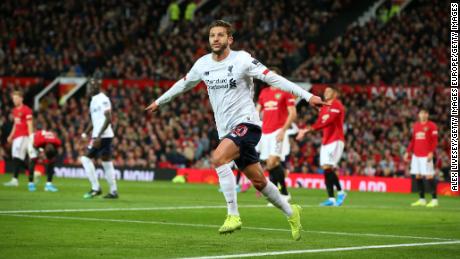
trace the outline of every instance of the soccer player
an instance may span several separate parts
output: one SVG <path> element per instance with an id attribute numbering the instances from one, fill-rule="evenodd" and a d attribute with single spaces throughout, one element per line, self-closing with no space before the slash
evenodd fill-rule
<path id="1" fill-rule="evenodd" d="M 428 119 L 429 117 L 429 112 L 425 109 L 421 109 L 418 114 L 419 121 L 412 125 L 412 137 L 405 156 L 405 160 L 409 162 L 409 157 L 412 153 L 410 173 L 416 177 L 416 184 L 419 191 L 419 200 L 411 204 L 413 206 L 421 206 L 434 207 L 438 206 L 437 194 L 436 191 L 437 185 L 435 175 L 433 159 L 433 155 L 436 149 L 438 138 L 438 132 L 436 124 Z M 424 180 L 425 178 L 432 192 L 432 200 L 427 205 L 425 198 L 425 185 Z"/>
<path id="2" fill-rule="evenodd" d="M 33 134 L 32 143 L 33 148 L 29 150 L 29 180 L 28 189 L 32 192 L 36 191 L 36 186 L 34 182 L 34 169 L 39 156 L 39 152 L 43 151 L 46 157 L 45 164 L 45 169 L 47 177 L 47 182 L 45 186 L 44 190 L 48 192 L 56 192 L 59 190 L 53 185 L 52 181 L 54 172 L 55 158 L 57 154 L 57 148 L 62 144 L 60 139 L 58 138 L 56 134 L 50 131 L 42 130 L 38 130 Z"/>
<path id="3" fill-rule="evenodd" d="M 280 191 L 283 197 L 289 202 L 290 196 L 287 190 L 285 180 L 285 169 L 281 163 L 289 153 L 290 149 L 289 138 L 287 131 L 291 126 L 297 115 L 294 96 L 275 87 L 271 86 L 262 90 L 258 100 L 257 111 L 262 113 L 262 135 L 257 147 L 260 153 L 260 160 L 266 161 L 266 169 L 268 170 L 271 182 L 276 186 L 280 185 Z M 276 69 L 272 70 L 280 74 Z M 273 205 L 269 202 L 269 206 Z"/>
<path id="4" fill-rule="evenodd" d="M 114 134 L 111 124 L 111 104 L 110 100 L 100 89 L 102 82 L 100 79 L 91 78 L 88 83 L 89 94 L 92 95 L 90 105 L 91 123 L 82 135 L 82 139 L 86 139 L 86 135 L 92 128 L 92 137 L 87 150 L 86 155 L 80 157 L 80 160 L 88 176 L 91 186 L 91 190 L 83 196 L 86 199 L 90 199 L 102 194 L 102 193 L 96 173 L 95 165 L 92 160 L 100 156 L 102 160 L 102 166 L 108 183 L 110 187 L 110 192 L 103 198 L 110 199 L 116 199 L 119 197 L 116 183 L 114 166 L 112 160 L 112 141 Z"/>
<path id="5" fill-rule="evenodd" d="M 14 120 L 14 124 L 11 132 L 7 139 L 8 143 L 12 143 L 12 147 L 13 171 L 14 174 L 12 179 L 8 182 L 4 183 L 4 186 L 12 186 L 16 187 L 19 185 L 18 180 L 19 173 L 21 170 L 25 170 L 26 166 L 25 158 L 26 159 L 27 152 L 31 147 L 29 143 L 29 139 L 33 137 L 33 113 L 31 109 L 27 106 L 23 104 L 23 96 L 22 92 L 18 91 L 14 91 L 12 94 L 12 98 L 15 108 L 13 108 L 12 113 Z"/>
<path id="6" fill-rule="evenodd" d="M 262 80 L 269 84 L 304 98 L 311 104 L 317 106 L 325 104 L 320 97 L 314 96 L 293 83 L 269 70 L 257 60 L 244 51 L 232 51 L 229 46 L 233 43 L 232 26 L 225 21 L 219 20 L 212 23 L 209 28 L 209 42 L 212 53 L 206 55 L 197 60 L 189 72 L 166 92 L 147 107 L 146 111 L 156 111 L 158 107 L 167 103 L 180 94 L 191 89 L 201 81 L 205 83 L 213 110 L 220 141 L 218 146 L 212 155 L 212 161 L 219 178 L 219 182 L 227 204 L 227 218 L 218 231 L 222 234 L 231 233 L 241 228 L 242 224 L 238 210 L 234 175 L 228 163 L 233 160 L 255 187 L 273 204 L 285 214 L 291 227 L 292 237 L 296 240 L 301 239 L 300 205 L 291 205 L 283 198 L 275 185 L 265 179 L 255 147 L 260 139 L 261 134 L 260 121 L 253 99 L 254 90 L 253 77 Z"/>
<path id="7" fill-rule="evenodd" d="M 324 106 L 319 110 L 318 118 L 314 124 L 298 131 L 297 140 L 301 140 L 305 134 L 312 131 L 321 130 L 323 131 L 322 144 L 320 150 L 320 166 L 324 171 L 325 183 L 329 199 L 320 204 L 322 206 L 341 206 L 346 198 L 346 193 L 342 190 L 336 170 L 336 168 L 344 150 L 344 133 L 343 128 L 345 113 L 344 105 L 338 100 L 338 90 L 331 86 L 330 86 L 325 89 L 324 96 L 325 101 L 331 106 Z M 334 185 L 336 188 L 338 193 L 336 201 L 334 194 Z"/>

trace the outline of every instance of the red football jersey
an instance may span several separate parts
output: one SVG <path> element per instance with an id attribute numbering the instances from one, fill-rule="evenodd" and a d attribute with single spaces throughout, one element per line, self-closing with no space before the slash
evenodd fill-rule
<path id="1" fill-rule="evenodd" d="M 431 121 L 424 122 L 426 123 L 418 122 L 414 123 L 412 127 L 413 131 L 411 141 L 407 149 L 408 154 L 409 153 L 413 152 L 415 156 L 420 157 L 427 157 L 429 152 L 434 152 L 436 148 L 438 140 L 438 132 L 436 124 Z"/>
<path id="2" fill-rule="evenodd" d="M 345 113 L 345 109 L 343 105 L 339 100 L 334 99 L 330 106 L 325 106 L 321 107 L 318 117 L 317 121 L 312 125 L 313 130 L 318 130 L 322 129 L 323 133 L 322 144 L 325 145 L 339 140 L 344 141 L 344 133 L 343 128 Z"/>
<path id="3" fill-rule="evenodd" d="M 34 144 L 33 142 L 35 148 L 43 147 L 47 144 L 52 144 L 56 147 L 61 146 L 61 141 L 53 132 L 42 130 L 41 130 L 34 133 Z"/>
<path id="4" fill-rule="evenodd" d="M 13 139 L 24 136 L 28 136 L 29 135 L 29 131 L 27 126 L 27 122 L 28 120 L 32 120 L 32 110 L 28 107 L 29 106 L 23 105 L 19 107 L 15 107 L 12 111 L 13 116 L 15 125 L 15 131 L 13 135 Z"/>
<path id="5" fill-rule="evenodd" d="M 263 114 L 262 133 L 267 134 L 275 131 L 283 127 L 285 123 L 288 116 L 288 107 L 295 106 L 295 97 L 288 93 L 278 89 L 273 89 L 269 87 L 262 90 L 259 96 L 258 103 L 261 105 Z"/>

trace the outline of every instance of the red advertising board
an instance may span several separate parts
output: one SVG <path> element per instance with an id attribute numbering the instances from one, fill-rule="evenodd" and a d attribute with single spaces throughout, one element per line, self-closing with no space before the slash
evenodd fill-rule
<path id="1" fill-rule="evenodd" d="M 396 178 L 374 177 L 346 176 L 342 176 L 341 181 L 342 185 L 345 190 L 377 192 L 388 192 L 411 193 L 411 180 L 406 178 Z M 325 189 L 323 176 L 318 174 L 305 174 L 291 173 L 287 179 L 286 177 L 286 184 L 290 187 L 298 188 L 298 187 L 310 189 Z M 214 170 L 210 169 L 178 169 L 177 174 L 186 176 L 187 182 L 194 183 L 204 183 L 215 184 L 219 181 Z"/>

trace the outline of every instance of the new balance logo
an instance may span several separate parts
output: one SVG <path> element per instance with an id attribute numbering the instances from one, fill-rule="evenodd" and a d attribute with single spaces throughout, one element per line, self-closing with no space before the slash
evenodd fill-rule
<path id="1" fill-rule="evenodd" d="M 261 64 L 257 59 L 253 59 L 252 63 L 257 66 Z"/>
<path id="2" fill-rule="evenodd" d="M 209 73 L 211 72 L 207 71 L 205 73 L 204 71 L 204 76 L 209 76 Z"/>
<path id="3" fill-rule="evenodd" d="M 235 81 L 232 77 L 229 81 L 230 89 L 234 89 L 237 88 L 236 79 Z"/>

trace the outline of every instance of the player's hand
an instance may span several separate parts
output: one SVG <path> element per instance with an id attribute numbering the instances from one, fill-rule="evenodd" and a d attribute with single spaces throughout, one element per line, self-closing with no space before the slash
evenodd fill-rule
<path id="1" fill-rule="evenodd" d="M 312 96 L 309 100 L 309 104 L 313 106 L 314 107 L 321 108 L 319 107 L 325 106 L 329 106 L 329 104 L 323 101 L 320 97 L 316 96 Z"/>
<path id="2" fill-rule="evenodd" d="M 285 136 L 286 132 L 286 131 L 282 129 L 283 130 L 280 130 L 276 137 L 276 141 L 278 142 L 282 142 Z"/>
<path id="3" fill-rule="evenodd" d="M 158 108 L 158 106 L 154 100 L 149 106 L 145 108 L 145 112 L 146 111 L 156 112 Z"/>
<path id="4" fill-rule="evenodd" d="M 101 138 L 95 138 L 92 143 L 92 146 L 97 149 L 100 148 L 101 144 Z"/>
<path id="5" fill-rule="evenodd" d="M 434 160 L 433 159 L 433 152 L 429 152 L 427 156 L 427 160 L 430 161 Z"/>
<path id="6" fill-rule="evenodd" d="M 306 127 L 308 128 L 300 129 L 296 137 L 296 140 L 299 141 L 303 139 L 306 133 L 309 133 L 307 132 L 311 131 L 311 127 Z"/>
<path id="7" fill-rule="evenodd" d="M 409 153 L 406 152 L 404 155 L 404 161 L 408 162 L 409 160 Z"/>

